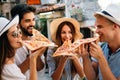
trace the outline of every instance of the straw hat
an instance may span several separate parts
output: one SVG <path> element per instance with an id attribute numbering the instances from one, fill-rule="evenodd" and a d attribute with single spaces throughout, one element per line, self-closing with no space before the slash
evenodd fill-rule
<path id="1" fill-rule="evenodd" d="M 19 16 L 18 15 L 13 18 L 13 19 L 9 21 L 9 20 L 3 17 L 0 17 L 0 36 L 11 27 L 15 24 L 18 24 L 19 20 Z"/>
<path id="2" fill-rule="evenodd" d="M 50 29 L 51 37 L 54 42 L 56 42 L 55 36 L 56 38 L 56 32 L 58 28 L 58 27 L 62 22 L 67 21 L 73 24 L 75 28 L 75 39 L 74 37 L 75 40 L 79 39 L 83 37 L 82 33 L 80 31 L 80 25 L 78 21 L 72 18 L 60 18 L 53 20 L 50 25 Z"/>
<path id="3" fill-rule="evenodd" d="M 100 12 L 97 12 L 93 15 L 96 17 L 98 15 L 100 15 L 104 17 L 117 24 L 120 25 L 120 13 L 119 15 L 120 11 L 120 5 L 115 4 L 111 4 L 107 6 L 106 9 L 105 9 Z"/>

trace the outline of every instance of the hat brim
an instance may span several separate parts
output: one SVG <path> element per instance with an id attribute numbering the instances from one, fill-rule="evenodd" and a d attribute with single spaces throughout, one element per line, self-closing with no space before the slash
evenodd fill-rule
<path id="1" fill-rule="evenodd" d="M 72 18 L 60 18 L 53 20 L 50 25 L 50 29 L 51 37 L 53 41 L 56 41 L 55 36 L 56 38 L 56 32 L 58 28 L 58 27 L 62 22 L 67 21 L 73 24 L 75 28 L 75 39 L 76 41 L 79 37 L 79 39 L 83 37 L 82 33 L 80 31 L 80 25 L 78 21 Z"/>
<path id="2" fill-rule="evenodd" d="M 6 31 L 14 25 L 19 23 L 19 16 L 17 14 L 13 19 L 8 22 L 8 24 L 6 24 L 2 30 L 1 29 L 0 36 Z"/>
<path id="3" fill-rule="evenodd" d="M 108 15 L 104 15 L 106 14 L 100 12 L 96 12 L 94 15 L 96 18 L 97 15 L 101 15 L 102 16 L 115 23 L 119 25 L 120 25 L 120 24 L 119 20 L 115 19 L 115 18 Z"/>

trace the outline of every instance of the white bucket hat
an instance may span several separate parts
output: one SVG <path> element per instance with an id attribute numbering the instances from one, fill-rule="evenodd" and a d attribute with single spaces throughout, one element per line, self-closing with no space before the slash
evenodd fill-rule
<path id="1" fill-rule="evenodd" d="M 115 4 L 111 4 L 107 6 L 106 9 L 105 9 L 100 12 L 97 12 L 93 15 L 95 16 L 100 15 L 104 17 L 117 24 L 120 25 L 120 5 Z"/>
<path id="2" fill-rule="evenodd" d="M 9 20 L 3 17 L 0 17 L 0 36 L 11 27 L 15 24 L 18 24 L 19 22 L 19 16 L 17 15 L 11 20 Z"/>

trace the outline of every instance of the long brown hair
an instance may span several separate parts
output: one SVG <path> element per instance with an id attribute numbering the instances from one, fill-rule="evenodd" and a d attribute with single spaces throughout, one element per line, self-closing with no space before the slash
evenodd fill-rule
<path id="1" fill-rule="evenodd" d="M 0 80 L 2 80 L 1 73 L 2 75 L 2 70 L 4 66 L 6 58 L 12 58 L 14 56 L 15 52 L 14 50 L 11 46 L 8 39 L 7 35 L 8 31 L 7 31 L 1 35 L 0 38 Z"/>
<path id="2" fill-rule="evenodd" d="M 61 37 L 61 31 L 64 25 L 68 25 L 68 26 L 70 29 L 73 37 L 72 42 L 74 41 L 75 32 L 75 28 L 73 24 L 67 21 L 63 22 L 59 25 L 57 30 L 56 33 L 56 37 L 57 45 L 60 46 L 63 44 Z"/>
<path id="3" fill-rule="evenodd" d="M 75 27 L 74 26 L 71 22 L 65 21 L 63 22 L 59 25 L 57 30 L 56 33 L 56 39 L 57 43 L 55 43 L 59 46 L 61 46 L 63 43 L 61 37 L 61 31 L 64 25 L 68 25 L 69 29 L 70 28 L 72 35 L 72 42 L 74 42 L 75 34 Z M 72 65 L 71 64 L 72 72 L 76 72 L 75 67 L 76 66 Z M 55 59 L 56 63 L 59 63 L 60 59 L 60 57 L 55 57 Z M 57 66 L 58 68 L 58 64 L 56 64 L 56 68 Z"/>

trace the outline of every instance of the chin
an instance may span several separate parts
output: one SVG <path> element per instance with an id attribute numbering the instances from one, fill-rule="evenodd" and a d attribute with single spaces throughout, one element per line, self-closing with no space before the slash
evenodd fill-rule
<path id="1" fill-rule="evenodd" d="M 23 44 L 22 43 L 18 43 L 16 48 L 19 48 L 23 46 Z"/>
<path id="2" fill-rule="evenodd" d="M 105 42 L 105 40 L 100 38 L 100 42 Z"/>

